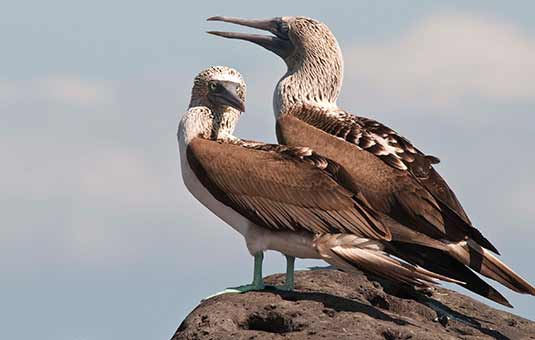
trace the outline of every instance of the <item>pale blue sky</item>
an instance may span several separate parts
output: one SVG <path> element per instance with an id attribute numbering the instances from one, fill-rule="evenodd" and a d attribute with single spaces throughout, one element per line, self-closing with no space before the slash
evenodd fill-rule
<path id="1" fill-rule="evenodd" d="M 346 59 L 346 76 L 340 104 L 350 111 L 377 118 L 411 139 L 421 149 L 442 159 L 439 169 L 458 194 L 475 224 L 498 246 L 505 261 L 530 281 L 535 283 L 535 268 L 532 262 L 535 215 L 532 196 L 535 191 L 533 150 L 535 94 L 535 3 L 528 1 L 471 1 L 428 2 L 404 1 L 299 2 L 281 1 L 190 2 L 166 1 L 148 3 L 132 2 L 22 1 L 3 3 L 0 19 L 1 62 L 0 67 L 0 149 L 2 157 L 0 233 L 0 316 L 3 338 L 57 340 L 167 339 L 172 335 L 182 318 L 206 295 L 250 280 L 252 261 L 240 237 L 196 202 L 181 184 L 175 135 L 178 119 L 187 106 L 192 79 L 199 70 L 218 63 L 239 69 L 248 83 L 248 112 L 243 115 L 237 134 L 247 138 L 274 142 L 274 124 L 271 106 L 273 87 L 285 70 L 279 59 L 254 45 L 207 36 L 205 30 L 236 28 L 203 20 L 210 15 L 228 15 L 250 17 L 305 15 L 325 21 L 337 35 Z M 535 319 L 535 298 L 514 294 L 499 286 L 516 308 L 512 312 Z M 284 260 L 279 254 L 267 254 L 266 273 L 284 271 Z M 300 261 L 300 268 L 314 262 Z"/>

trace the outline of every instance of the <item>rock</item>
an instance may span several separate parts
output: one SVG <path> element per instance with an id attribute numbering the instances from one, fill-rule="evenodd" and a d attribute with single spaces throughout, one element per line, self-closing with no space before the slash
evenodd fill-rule
<path id="1" fill-rule="evenodd" d="M 462 339 L 535 339 L 535 322 L 493 308 L 456 292 L 441 288 L 434 288 L 430 291 L 420 292 L 411 287 L 363 274 L 349 274 L 335 270 L 296 271 L 296 291 L 290 292 L 269 289 L 265 291 L 222 295 L 203 301 L 181 324 L 171 340 L 268 339 L 380 339 L 384 340 L 405 339 L 417 340 Z M 433 305 L 452 314 L 454 319 L 437 318 L 437 313 L 428 306 Z M 276 274 L 266 278 L 266 283 L 281 285 L 285 275 Z"/>

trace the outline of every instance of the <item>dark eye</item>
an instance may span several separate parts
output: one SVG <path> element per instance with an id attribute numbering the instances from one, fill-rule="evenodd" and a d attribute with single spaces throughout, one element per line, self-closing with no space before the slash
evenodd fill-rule
<path id="1" fill-rule="evenodd" d="M 210 91 L 215 92 L 218 87 L 219 86 L 215 83 L 210 83 L 209 86 Z"/>
<path id="2" fill-rule="evenodd" d="M 278 31 L 283 34 L 286 35 L 288 35 L 289 29 L 288 24 L 286 22 L 280 21 L 278 24 Z"/>
<path id="3" fill-rule="evenodd" d="M 274 33 L 277 37 L 284 39 L 286 39 L 288 38 L 289 30 L 288 22 L 285 21 L 281 18 L 277 18 L 277 22 L 276 31 L 272 33 Z"/>

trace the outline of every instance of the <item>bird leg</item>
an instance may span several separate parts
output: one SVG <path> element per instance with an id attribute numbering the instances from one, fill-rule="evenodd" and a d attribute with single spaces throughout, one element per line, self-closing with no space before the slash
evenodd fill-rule
<path id="1" fill-rule="evenodd" d="M 286 270 L 286 278 L 285 283 L 284 285 L 280 287 L 275 287 L 277 288 L 286 291 L 292 291 L 294 288 L 294 271 L 295 257 L 287 255 L 285 255 L 287 263 Z"/>
<path id="2" fill-rule="evenodd" d="M 255 289 L 253 290 L 260 290 L 264 289 L 264 285 L 262 271 L 262 267 L 264 255 L 263 252 L 260 252 L 254 255 L 254 270 L 253 281 L 252 285 Z"/>
<path id="3" fill-rule="evenodd" d="M 220 295 L 230 293 L 243 293 L 251 291 L 256 291 L 263 290 L 265 287 L 263 280 L 262 271 L 262 265 L 264 256 L 262 251 L 254 255 L 254 264 L 253 283 L 236 287 L 231 287 L 226 289 L 222 291 L 209 296 L 203 300 L 205 300 Z M 293 273 L 293 266 L 292 268 L 292 275 Z M 293 276 L 292 281 L 293 283 Z"/>
<path id="4" fill-rule="evenodd" d="M 273 291 L 283 291 L 287 292 L 289 291 L 293 291 L 294 287 L 294 273 L 295 257 L 291 256 L 285 254 L 287 266 L 286 264 L 286 276 L 284 285 L 280 286 L 268 285 L 264 287 L 267 289 Z"/>

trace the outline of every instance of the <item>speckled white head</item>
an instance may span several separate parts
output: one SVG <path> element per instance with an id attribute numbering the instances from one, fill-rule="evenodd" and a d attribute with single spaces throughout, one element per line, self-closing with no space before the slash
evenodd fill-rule
<path id="1" fill-rule="evenodd" d="M 209 139 L 226 138 L 232 138 L 232 134 L 234 130 L 245 104 L 246 86 L 242 76 L 238 71 L 232 68 L 224 66 L 214 66 L 202 71 L 195 77 L 188 111 L 184 115 L 180 123 L 178 134 L 186 144 L 193 138 L 198 136 Z"/>
<path id="2" fill-rule="evenodd" d="M 234 87 L 236 96 L 243 102 L 245 102 L 246 92 L 246 85 L 242 76 L 237 70 L 226 66 L 212 66 L 202 71 L 195 77 L 189 107 L 200 106 L 205 106 L 213 110 L 220 110 L 224 108 L 218 106 L 226 106 L 217 102 L 212 97 L 215 86 L 229 85 Z"/>
<path id="3" fill-rule="evenodd" d="M 203 81 L 208 81 L 213 80 L 234 82 L 240 84 L 245 88 L 245 83 L 241 74 L 236 70 L 232 68 L 225 66 L 213 66 L 199 73 L 195 78 L 194 82 Z"/>

